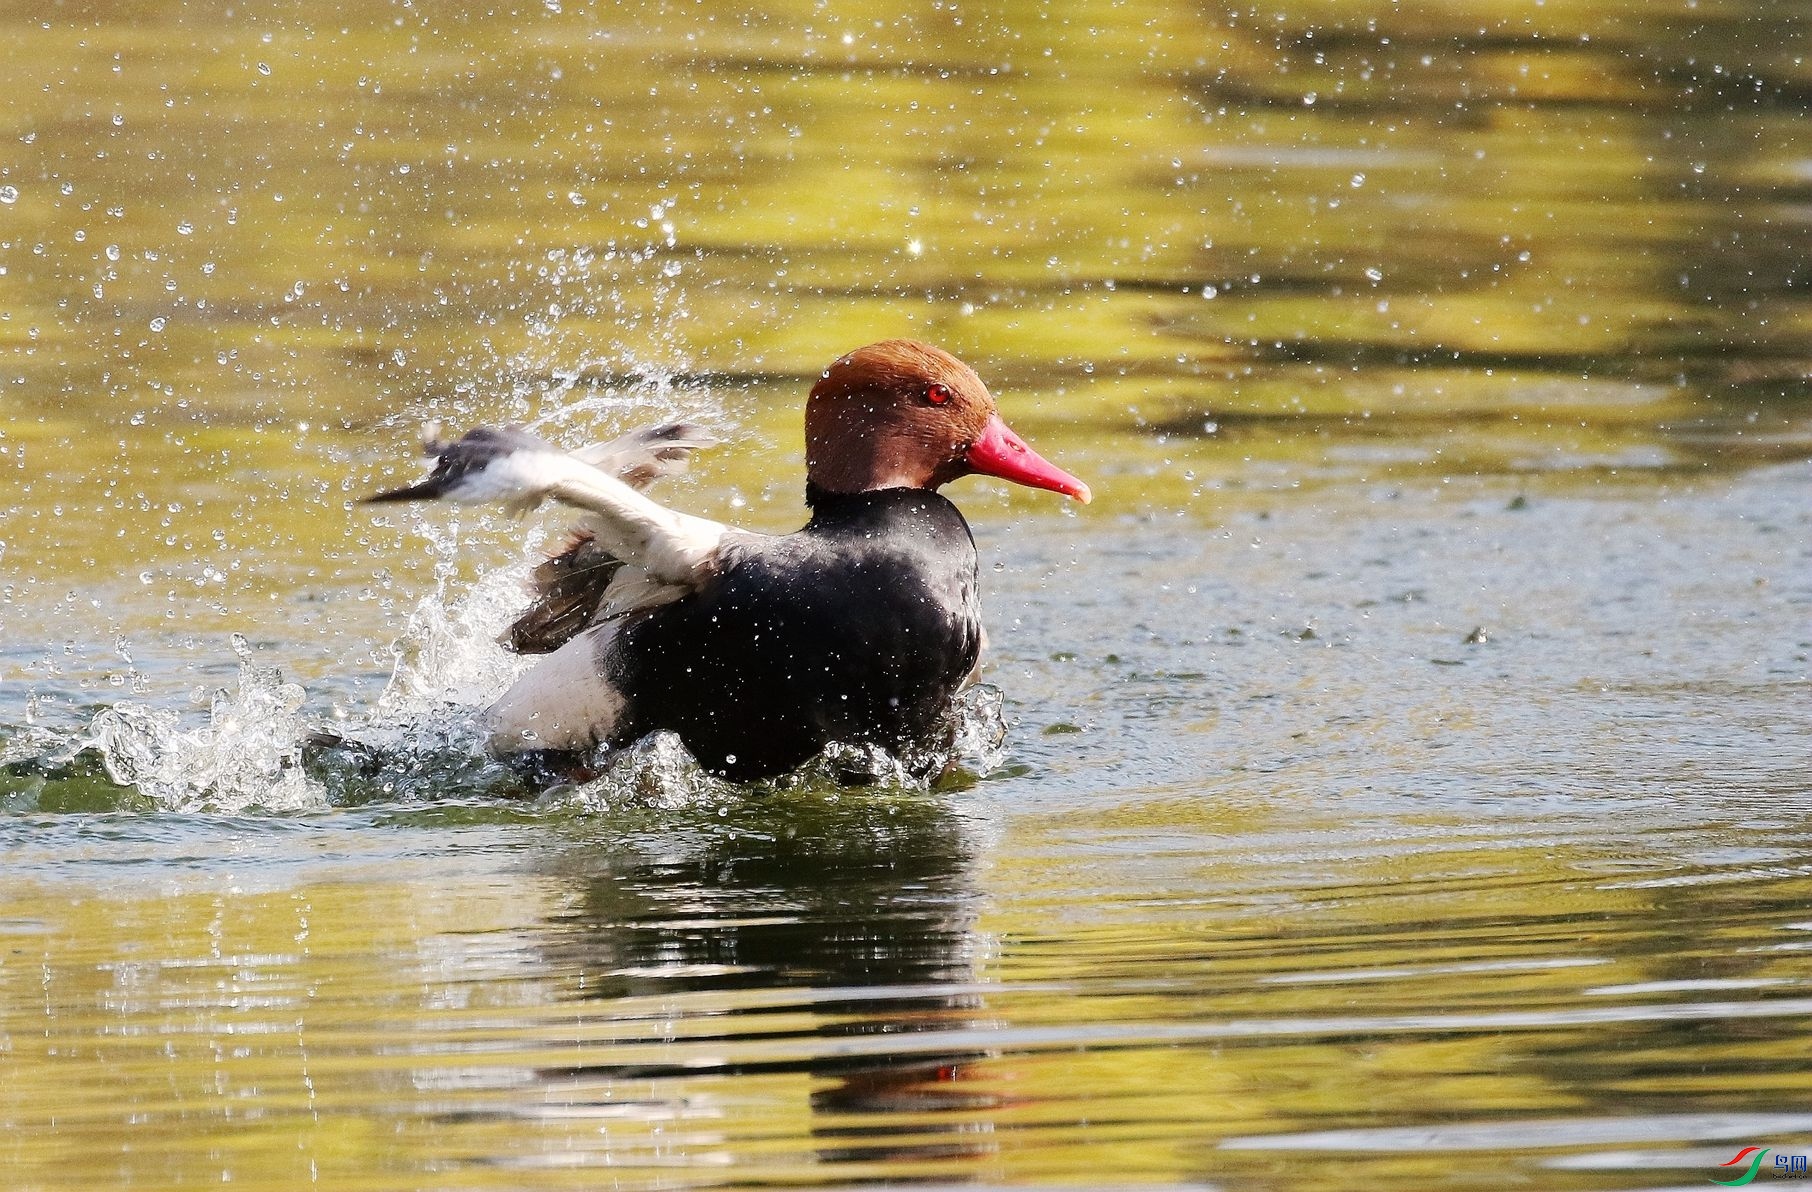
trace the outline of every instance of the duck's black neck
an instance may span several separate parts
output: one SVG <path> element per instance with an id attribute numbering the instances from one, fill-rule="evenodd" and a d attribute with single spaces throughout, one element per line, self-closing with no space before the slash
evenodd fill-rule
<path id="1" fill-rule="evenodd" d="M 906 486 L 878 489 L 857 493 L 839 493 L 808 484 L 807 499 L 812 513 L 807 529 L 820 533 L 856 530 L 871 534 L 946 532 L 968 537 L 968 527 L 957 508 L 943 495 L 931 489 Z"/>
<path id="2" fill-rule="evenodd" d="M 805 502 L 816 513 L 821 514 L 846 509 L 861 509 L 918 498 L 939 496 L 934 490 L 904 486 L 875 489 L 862 492 L 848 493 L 830 490 L 808 480 L 806 487 Z"/>

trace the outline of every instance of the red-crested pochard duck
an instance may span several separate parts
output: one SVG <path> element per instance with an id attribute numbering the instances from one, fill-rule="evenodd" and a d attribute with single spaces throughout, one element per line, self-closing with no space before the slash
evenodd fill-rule
<path id="1" fill-rule="evenodd" d="M 805 412 L 809 522 L 795 533 L 772 537 L 667 509 L 639 491 L 657 477 L 683 469 L 690 451 L 715 442 L 696 427 L 674 423 L 570 454 L 521 429 L 475 429 L 456 442 L 427 444 L 438 463 L 427 480 L 368 500 L 498 501 L 522 511 L 551 499 L 584 511 L 565 547 L 535 571 L 536 602 L 504 638 L 518 652 L 547 654 L 488 711 L 492 750 L 503 754 L 622 747 L 657 729 L 674 731 L 704 767 L 739 781 L 787 772 L 834 742 L 877 745 L 897 753 L 935 734 L 976 669 L 984 639 L 977 594 L 977 555 L 967 522 L 937 488 L 968 473 L 993 476 L 1089 501 L 1089 487 L 1036 455 L 1000 418 L 987 388 L 972 369 L 940 348 L 889 339 L 835 360 L 811 389 Z"/>

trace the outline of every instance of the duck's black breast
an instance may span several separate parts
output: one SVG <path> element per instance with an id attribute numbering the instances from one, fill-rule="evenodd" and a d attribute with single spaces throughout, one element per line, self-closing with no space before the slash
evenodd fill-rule
<path id="1" fill-rule="evenodd" d="M 628 703 L 609 743 L 620 746 L 658 729 L 674 730 L 703 765 L 742 780 L 784 772 L 838 741 L 876 744 L 895 751 L 930 736 L 978 659 L 981 639 L 975 547 L 967 525 L 957 508 L 937 493 L 911 488 L 850 495 L 814 493 L 812 522 L 793 535 L 751 541 L 732 550 L 718 579 L 697 593 L 631 618 L 615 635 L 604 660 L 606 676 Z"/>

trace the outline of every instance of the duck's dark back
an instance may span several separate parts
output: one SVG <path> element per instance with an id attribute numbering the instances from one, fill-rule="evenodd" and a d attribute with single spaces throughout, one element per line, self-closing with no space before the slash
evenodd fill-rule
<path id="1" fill-rule="evenodd" d="M 855 495 L 813 493 L 814 519 L 798 533 L 736 547 L 719 578 L 698 593 L 630 618 L 618 632 L 605 660 L 606 675 L 629 703 L 609 743 L 620 746 L 658 729 L 675 731 L 704 766 L 739 780 L 783 773 L 835 741 L 876 744 L 896 752 L 935 733 L 956 692 L 977 661 L 981 640 L 975 549 L 967 524 L 953 504 L 933 491 L 891 489 Z"/>

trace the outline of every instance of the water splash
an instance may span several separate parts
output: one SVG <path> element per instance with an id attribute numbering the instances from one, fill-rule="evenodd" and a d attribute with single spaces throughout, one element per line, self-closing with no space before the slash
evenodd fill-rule
<path id="1" fill-rule="evenodd" d="M 168 810 L 236 812 L 256 807 L 272 811 L 304 810 L 326 806 L 325 791 L 308 777 L 302 766 L 302 745 L 309 730 L 302 712 L 305 694 L 301 686 L 284 681 L 276 668 L 262 667 L 243 659 L 236 691 L 218 690 L 211 699 L 207 725 L 184 730 L 176 711 L 127 700 L 101 710 L 90 722 L 88 736 L 76 748 L 97 750 L 109 779 L 122 787 L 134 787 L 157 807 Z"/>
<path id="2" fill-rule="evenodd" d="M 425 518 L 418 529 L 436 555 L 435 590 L 419 600 L 398 640 L 391 645 L 392 673 L 369 712 L 342 717 L 334 726 L 333 741 L 313 756 L 313 769 L 336 805 L 400 799 L 440 800 L 461 795 L 522 795 L 520 775 L 488 757 L 482 713 L 534 660 L 507 652 L 498 640 L 523 603 L 526 559 L 487 573 L 460 594 L 453 596 L 462 531 L 457 517 L 440 522 Z"/>
<path id="3" fill-rule="evenodd" d="M 627 806 L 667 809 L 706 805 L 739 795 L 739 787 L 711 774 L 699 765 L 675 733 L 661 731 L 649 735 L 610 756 L 604 772 L 579 786 L 550 792 L 549 804 L 589 811 L 603 812 Z"/>
<path id="4" fill-rule="evenodd" d="M 998 688 L 979 684 L 960 693 L 943 728 L 932 741 L 898 756 L 871 744 L 834 743 L 791 773 L 763 782 L 738 785 L 713 774 L 696 761 L 676 734 L 660 731 L 602 758 L 603 773 L 580 785 L 557 788 L 546 795 L 546 803 L 595 813 L 630 807 L 673 809 L 713 805 L 732 798 L 810 790 L 832 790 L 853 787 L 921 793 L 955 778 L 958 782 L 996 769 L 1003 759 L 1007 726 L 1002 712 L 1004 697 Z"/>
<path id="5" fill-rule="evenodd" d="M 682 416 L 717 422 L 723 417 L 722 403 L 703 385 L 687 378 L 694 370 L 685 332 L 690 323 L 685 253 L 677 251 L 676 198 L 663 197 L 637 225 L 642 231 L 599 244 L 549 248 L 525 280 L 541 293 L 520 307 L 529 344 L 515 354 L 498 358 L 455 387 L 457 405 L 501 410 L 507 418 L 552 438 L 566 439 L 571 431 L 588 436 L 595 425 L 641 425 Z M 506 393 L 494 391 L 498 378 L 509 380 Z"/>
<path id="6" fill-rule="evenodd" d="M 522 605 L 527 559 L 489 573 L 457 595 L 460 524 L 425 520 L 419 529 L 437 555 L 435 590 L 420 600 L 392 651 L 392 676 L 368 712 L 340 713 L 326 733 L 307 711 L 304 688 L 252 660 L 251 646 L 235 634 L 240 665 L 237 687 L 213 692 L 204 725 L 194 726 L 177 709 L 129 699 L 98 710 L 81 736 L 35 728 L 0 739 L 0 766 L 19 771 L 0 793 L 15 810 L 38 805 L 42 778 L 82 781 L 88 773 L 138 793 L 115 804 L 179 811 L 298 811 L 369 803 L 530 796 L 547 783 L 487 754 L 482 711 L 535 661 L 504 650 L 498 639 Z M 583 786 L 562 788 L 552 799 L 586 810 L 631 806 L 669 808 L 701 805 L 751 791 L 861 787 L 922 791 L 939 782 L 965 784 L 999 766 L 1006 729 L 999 690 L 982 685 L 963 692 L 946 722 L 924 746 L 895 756 L 868 745 L 836 744 L 788 777 L 740 788 L 702 769 L 675 736 L 662 733 L 600 759 L 604 772 Z"/>
<path id="7" fill-rule="evenodd" d="M 257 664 L 244 637 L 232 636 L 239 663 L 238 685 L 211 693 L 205 724 L 196 727 L 178 708 L 129 699 L 99 709 L 80 735 L 34 727 L 0 742 L 0 765 L 17 770 L 10 802 L 22 810 L 37 805 L 45 780 L 82 782 L 97 770 L 122 790 L 118 804 L 174 811 L 306 811 L 386 799 L 434 800 L 463 794 L 522 793 L 519 778 L 487 757 L 477 715 L 527 663 L 496 645 L 496 635 L 521 602 L 522 565 L 492 572 L 456 600 L 447 598 L 460 536 L 456 525 L 423 529 L 437 553 L 437 590 L 419 603 L 393 652 L 393 674 L 373 707 L 365 714 L 341 715 L 328 733 L 306 708 L 306 692 L 274 667 Z"/>
<path id="8" fill-rule="evenodd" d="M 465 715 L 490 703 L 534 661 L 505 651 L 498 639 L 523 606 L 528 563 L 520 562 L 484 575 L 462 595 L 449 596 L 460 533 L 456 521 L 441 529 L 425 523 L 421 532 L 437 550 L 436 590 L 419 601 L 399 639 L 391 646 L 392 674 L 373 711 L 373 724 L 398 723 Z"/>
<path id="9" fill-rule="evenodd" d="M 1006 759 L 1006 741 L 1009 729 L 1004 713 L 1005 696 L 1001 689 L 989 684 L 975 684 L 958 695 L 954 711 L 956 727 L 947 763 L 963 767 L 983 775 L 998 769 Z"/>
<path id="10" fill-rule="evenodd" d="M 30 781 L 105 777 L 155 807 L 172 810 L 296 810 L 388 799 L 525 794 L 522 775 L 487 758 L 480 715 L 533 661 L 504 651 L 496 638 L 523 605 L 522 586 L 539 534 L 531 531 L 524 561 L 482 576 L 470 590 L 457 591 L 462 534 L 494 528 L 488 516 L 463 526 L 456 511 L 438 509 L 414 522 L 435 556 L 435 589 L 420 600 L 391 652 L 391 677 L 370 709 L 334 712 L 327 733 L 304 714 L 305 692 L 270 668 L 253 665 L 243 638 L 234 642 L 241 659 L 238 687 L 212 694 L 205 724 L 195 726 L 193 711 L 133 700 L 103 707 L 80 729 L 53 732 L 32 728 L 0 735 L 0 767 L 14 767 Z M 669 420 L 684 414 L 723 424 L 725 411 L 706 386 L 686 378 L 687 363 L 679 332 L 689 318 L 675 223 L 677 200 L 663 196 L 621 243 L 551 250 L 539 272 L 548 300 L 527 317 L 533 345 L 489 374 L 512 378 L 511 414 L 565 442 L 609 437 L 609 429 Z M 671 746 L 655 741 L 628 752 L 612 770 L 620 786 L 650 800 L 687 788 Z M 134 695 L 147 694 L 124 641 L 118 645 Z M 600 321 L 621 329 L 615 342 L 599 345 L 594 334 Z M 475 387 L 456 388 L 456 407 L 478 402 Z"/>
<path id="11" fill-rule="evenodd" d="M 79 739 L 42 730 L 0 740 L 0 765 L 19 771 L 0 793 L 13 811 L 35 807 L 47 778 L 82 783 L 96 770 L 123 792 L 115 806 L 173 811 L 296 812 L 381 802 L 528 797 L 547 784 L 516 765 L 488 756 L 480 714 L 523 661 L 495 646 L 496 632 L 512 610 L 501 574 L 488 577 L 460 603 L 425 598 L 399 647 L 396 672 L 368 716 L 347 718 L 326 734 L 305 709 L 305 691 L 274 668 L 256 664 L 241 639 L 238 685 L 212 693 L 205 725 L 185 727 L 177 710 L 129 700 L 100 709 Z M 541 808 L 601 812 L 629 807 L 672 809 L 712 805 L 752 795 L 859 788 L 912 792 L 968 783 L 1000 765 L 1006 731 L 1000 690 L 979 685 L 961 693 L 943 730 L 928 743 L 898 756 L 868 744 L 836 743 L 789 775 L 753 784 L 734 784 L 699 766 L 676 735 L 662 731 L 599 759 L 603 772 L 581 785 L 565 784 L 543 792 Z"/>

